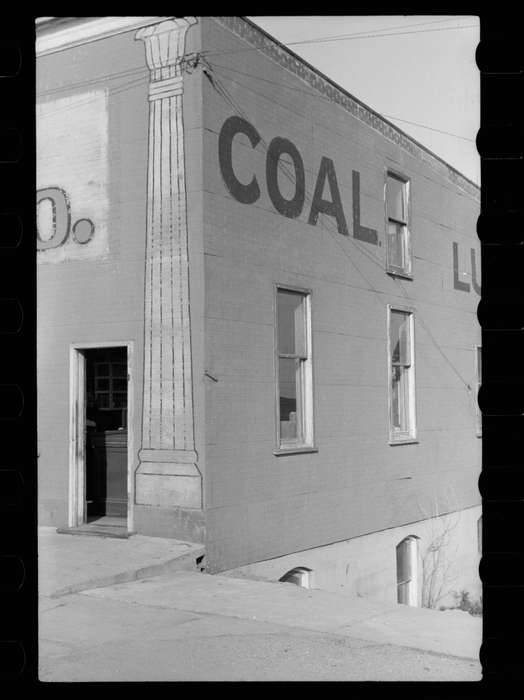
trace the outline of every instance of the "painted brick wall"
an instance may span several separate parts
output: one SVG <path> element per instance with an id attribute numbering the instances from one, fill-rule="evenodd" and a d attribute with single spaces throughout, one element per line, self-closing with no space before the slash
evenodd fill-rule
<path id="1" fill-rule="evenodd" d="M 136 454 L 133 472 L 137 469 L 142 423 L 145 246 L 149 108 L 148 95 L 149 76 L 143 42 L 135 40 L 135 30 L 39 58 L 37 62 L 37 102 L 46 115 L 42 123 L 45 158 L 38 157 L 39 187 L 58 186 L 68 190 L 67 181 L 74 181 L 92 192 L 92 199 L 83 195 L 82 207 L 70 191 L 72 220 L 88 216 L 95 222 L 95 238 L 82 248 L 69 239 L 66 254 L 48 250 L 39 256 L 38 275 L 38 415 L 40 524 L 67 525 L 69 462 L 69 344 L 132 340 L 134 347 L 132 372 L 134 389 L 134 445 Z M 184 87 L 184 110 L 187 212 L 189 232 L 190 285 L 194 384 L 195 442 L 204 470 L 203 295 L 201 74 L 185 74 Z M 191 54 L 200 48 L 200 29 L 198 24 L 186 34 L 186 51 Z M 100 119 L 106 126 L 104 147 L 90 135 L 88 128 Z M 98 235 L 106 236 L 100 254 L 91 254 Z M 106 114 L 97 116 L 97 108 L 103 104 Z M 76 138 L 66 136 L 69 128 Z"/>
<path id="2" fill-rule="evenodd" d="M 477 293 L 454 290 L 452 242 L 459 243 L 462 279 L 470 282 L 469 249 L 480 250 L 475 228 L 479 205 L 473 194 L 453 182 L 445 167 L 404 149 L 327 98 L 311 95 L 313 89 L 212 18 L 202 19 L 203 45 L 215 84 L 203 79 L 204 129 L 203 153 L 206 369 L 217 381 L 206 380 L 207 544 L 208 566 L 216 571 L 354 537 L 428 517 L 429 513 L 459 510 L 479 503 L 480 442 L 475 431 L 474 377 L 474 345 L 481 341 L 476 317 Z M 312 290 L 312 315 L 315 435 L 318 453 L 275 457 L 274 284 L 287 284 Z M 386 305 L 396 303 L 415 307 L 415 320 L 418 444 L 388 445 Z M 389 167 L 411 178 L 413 281 L 395 279 L 385 273 L 384 176 Z M 307 195 L 303 213 L 296 219 L 288 219 L 275 211 L 266 190 L 265 147 L 276 135 L 293 141 L 304 161 Z M 235 138 L 234 163 L 238 179 L 246 184 L 255 173 L 262 194 L 254 204 L 241 204 L 232 197 L 222 178 L 218 158 L 218 135 L 225 120 L 236 112 L 256 128 L 262 140 L 254 150 L 243 136 Z M 350 236 L 339 235 L 333 217 L 321 215 L 315 227 L 306 222 L 322 155 L 333 159 Z M 352 202 L 352 170 L 360 172 L 361 225 L 377 229 L 380 247 L 353 239 Z M 282 194 L 292 193 L 282 179 Z"/>
<path id="3" fill-rule="evenodd" d="M 135 446 L 141 429 L 141 405 L 143 350 L 143 315 L 146 175 L 147 171 L 147 76 L 142 44 L 134 41 L 134 32 L 41 57 L 37 61 L 37 101 L 47 109 L 43 137 L 56 139 L 56 149 L 48 149 L 50 159 L 38 161 L 39 187 L 52 185 L 65 188 L 74 171 L 78 181 L 97 179 L 99 171 L 106 173 L 94 186 L 91 200 L 84 201 L 82 214 L 91 218 L 95 224 L 94 238 L 82 250 L 83 257 L 54 261 L 39 253 L 38 276 L 38 415 L 40 524 L 67 525 L 69 461 L 69 347 L 71 343 L 129 341 L 134 343 L 133 367 L 135 418 L 134 424 Z M 104 152 L 91 147 L 89 128 L 78 128 L 82 119 L 92 118 L 87 113 L 97 95 L 103 95 L 106 112 L 104 118 L 107 129 Z M 101 234 L 106 236 L 105 248 L 100 255 L 89 257 L 89 248 Z M 77 200 L 71 195 L 71 220 L 78 217 Z M 68 122 L 75 139 L 60 137 Z M 48 184 L 50 173 L 57 173 L 57 181 Z M 104 221 L 99 219 L 104 208 Z"/>

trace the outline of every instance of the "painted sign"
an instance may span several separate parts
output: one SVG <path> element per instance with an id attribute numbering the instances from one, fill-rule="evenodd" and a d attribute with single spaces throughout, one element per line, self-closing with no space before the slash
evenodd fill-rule
<path id="1" fill-rule="evenodd" d="M 294 219 L 302 214 L 306 202 L 305 169 L 300 151 L 289 139 L 275 136 L 267 146 L 265 180 L 268 195 L 275 210 L 283 216 Z M 244 134 L 253 150 L 262 139 L 256 128 L 246 120 L 238 116 L 230 116 L 224 123 L 219 134 L 218 145 L 219 165 L 224 182 L 231 195 L 239 202 L 252 205 L 260 198 L 261 192 L 258 178 L 250 172 L 251 179 L 247 182 L 242 182 L 233 166 L 233 142 L 236 135 Z M 333 218 L 340 234 L 348 236 L 349 232 L 341 198 L 334 164 L 331 159 L 323 156 L 320 162 L 316 182 L 307 220 L 309 225 L 315 226 L 321 213 Z M 375 245 L 380 245 L 377 230 L 362 225 L 360 205 L 360 172 L 352 169 L 352 208 L 353 238 Z M 453 241 L 453 289 L 470 292 L 471 287 L 480 295 L 480 285 L 477 278 L 475 249 L 471 249 L 471 284 L 459 279 L 458 245 Z M 293 184 L 283 193 L 283 184 L 279 179 L 279 171 Z M 238 167 L 245 173 L 246 168 L 241 157 Z M 323 196 L 327 188 L 328 197 Z"/>
<path id="2" fill-rule="evenodd" d="M 289 218 L 298 218 L 302 213 L 306 201 L 305 186 L 305 171 L 302 157 L 296 146 L 288 139 L 276 137 L 269 143 L 266 159 L 266 186 L 269 197 L 276 211 Z M 233 116 L 225 120 L 219 135 L 219 163 L 223 179 L 231 195 L 239 202 L 249 204 L 256 202 L 260 196 L 260 187 L 255 174 L 248 183 L 242 183 L 238 178 L 233 167 L 233 139 L 238 134 L 244 134 L 248 139 L 252 148 L 256 147 L 261 138 L 255 127 L 241 117 Z M 315 226 L 321 213 L 331 217 L 335 220 L 338 232 L 343 235 L 349 235 L 347 223 L 340 195 L 334 163 L 330 158 L 322 156 L 307 220 L 310 225 Z M 362 226 L 360 219 L 360 173 L 352 170 L 353 208 L 353 237 L 377 246 L 378 238 L 376 230 Z M 279 169 L 288 175 L 288 179 L 294 182 L 294 192 L 291 197 L 284 195 L 278 176 Z M 291 163 L 291 170 L 281 162 L 285 157 L 286 163 Z M 327 187 L 328 197 L 323 196 Z"/>
<path id="3" fill-rule="evenodd" d="M 477 278 L 476 252 L 472 247 L 470 250 L 471 272 L 471 284 L 460 279 L 459 268 L 459 250 L 457 242 L 452 242 L 453 256 L 453 283 L 454 289 L 461 291 L 470 292 L 471 286 L 477 294 L 481 295 L 481 287 Z"/>
<path id="4" fill-rule="evenodd" d="M 107 153 L 108 131 L 107 99 L 105 90 L 97 90 L 43 102 L 37 105 L 37 259 L 39 263 L 49 263 L 105 257 L 108 253 L 108 160 Z"/>
<path id="5" fill-rule="evenodd" d="M 37 191 L 37 250 L 46 250 L 59 247 L 66 242 L 71 232 L 71 219 L 69 199 L 66 192 L 60 188 L 54 187 Z M 94 224 L 90 219 L 84 218 L 76 221 L 72 227 L 72 235 L 74 240 L 80 244 L 88 243 L 94 235 Z M 38 206 L 48 202 L 51 206 L 51 214 L 50 221 L 42 223 L 44 217 L 39 210 L 46 207 Z M 45 230 L 50 230 L 50 234 L 46 236 Z"/>

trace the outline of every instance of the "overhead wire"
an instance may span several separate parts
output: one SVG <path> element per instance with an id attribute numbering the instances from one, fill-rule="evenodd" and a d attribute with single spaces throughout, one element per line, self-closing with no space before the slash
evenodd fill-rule
<path id="1" fill-rule="evenodd" d="M 212 66 L 216 67 L 265 82 L 287 90 L 291 90 L 328 102 L 332 104 L 333 101 L 318 92 L 313 92 L 292 86 L 284 85 L 284 83 L 272 80 L 243 71 L 211 61 L 209 62 Z M 465 140 L 475 143 L 475 140 L 470 138 L 423 124 L 403 119 L 396 116 L 381 113 L 381 116 L 399 121 L 408 123 L 419 127 L 446 135 Z"/>
<path id="2" fill-rule="evenodd" d="M 383 309 L 383 301 L 379 295 L 384 296 L 385 292 L 378 291 L 347 253 L 335 233 L 335 228 L 328 225 L 332 222 L 322 220 L 321 226 L 332 238 L 345 256 L 367 285 L 367 289 L 375 293 L 375 297 Z M 426 330 L 428 336 L 439 352 L 466 388 L 469 397 L 473 402 L 471 385 L 464 379 L 458 370 L 444 352 L 438 342 L 434 337 L 419 311 L 417 311 L 417 316 Z M 247 115 L 236 103 L 217 76 L 207 77 L 220 95 L 233 109 L 240 116 L 247 120 Z M 366 257 L 383 271 L 383 262 L 377 257 L 364 250 L 352 236 L 345 237 Z M 289 171 L 283 167 L 279 159 L 277 166 L 288 180 L 291 176 L 293 184 L 295 180 Z M 400 280 L 395 279 L 404 298 L 408 300 L 413 301 L 403 286 Z M 310 204 L 312 199 L 305 188 L 305 201 Z M 260 140 L 267 153 L 268 145 L 261 136 Z M 333 232 L 329 228 L 333 228 Z"/>
<path id="3" fill-rule="evenodd" d="M 283 44 L 284 47 L 339 41 L 345 41 L 395 36 L 424 33 L 428 32 L 449 31 L 474 28 L 479 28 L 478 23 L 470 25 L 463 25 L 455 27 L 444 27 L 429 29 L 403 31 L 384 33 L 358 33 L 338 36 L 338 38 L 332 37 L 296 41 Z M 216 56 L 253 51 L 260 51 L 260 47 L 251 47 L 242 49 L 235 49 L 224 51 L 215 51 L 209 50 L 201 52 L 206 56 Z"/>

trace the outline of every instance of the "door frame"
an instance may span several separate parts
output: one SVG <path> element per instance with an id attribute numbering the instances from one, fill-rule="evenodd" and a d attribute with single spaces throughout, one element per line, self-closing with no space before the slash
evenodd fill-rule
<path id="1" fill-rule="evenodd" d="M 133 465 L 134 445 L 134 341 L 108 341 L 99 342 L 72 343 L 69 347 L 70 363 L 70 414 L 69 486 L 68 509 L 68 527 L 75 528 L 86 522 L 85 478 L 86 474 L 85 439 L 86 415 L 85 377 L 86 363 L 85 351 L 89 350 L 116 347 L 126 348 L 128 381 L 127 387 L 127 528 L 129 532 L 133 531 L 134 475 Z"/>

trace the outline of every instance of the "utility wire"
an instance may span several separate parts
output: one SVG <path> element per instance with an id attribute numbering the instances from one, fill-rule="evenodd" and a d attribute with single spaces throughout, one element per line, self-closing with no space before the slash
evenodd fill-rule
<path id="1" fill-rule="evenodd" d="M 331 37 L 320 39 L 313 39 L 290 42 L 281 45 L 285 47 L 339 41 L 345 41 L 395 36 L 424 33 L 428 32 L 449 31 L 476 28 L 478 29 L 478 24 L 473 25 L 465 25 L 454 27 L 445 27 L 429 29 L 402 31 L 378 34 L 379 33 L 355 34 L 351 35 L 349 34 L 344 37 L 337 38 Z M 228 50 L 226 51 L 215 51 L 209 50 L 201 52 L 207 56 L 215 56 L 252 51 L 261 51 L 260 47 L 251 47 L 249 48 Z"/>
<path id="2" fill-rule="evenodd" d="M 254 89 L 250 86 L 238 81 L 231 77 L 227 76 L 222 76 L 227 80 L 236 84 L 258 96 L 262 97 L 267 101 L 279 107 L 290 111 L 298 116 L 303 116 L 293 110 L 288 106 L 278 102 L 265 94 Z M 347 138 L 347 136 L 321 123 L 321 128 L 341 138 Z M 467 192 L 460 192 L 456 195 L 468 198 L 469 199 L 473 199 Z M 202 57 L 202 62 L 211 67 L 216 64 L 211 63 Z M 453 191 L 451 189 L 446 187 L 447 191 Z M 319 99 L 325 99 L 320 96 Z M 408 138 L 412 138 L 408 134 Z"/>
<path id="3" fill-rule="evenodd" d="M 386 294 L 375 288 L 374 286 L 351 258 L 338 239 L 330 229 L 330 221 L 324 223 L 329 224 L 322 226 L 332 238 L 349 261 L 368 286 L 368 290 L 375 292 L 375 297 L 380 304 L 383 309 L 383 301 L 377 296 Z M 225 87 L 216 76 L 210 76 L 205 70 L 203 71 L 217 91 L 228 104 L 233 108 L 236 113 L 246 119 L 247 115 L 236 103 Z M 467 389 L 468 394 L 471 399 L 471 386 L 462 376 L 444 352 L 424 321 L 419 311 L 417 311 L 417 316 L 426 330 L 430 339 L 444 359 Z M 348 240 L 363 254 L 383 271 L 383 265 L 381 260 L 373 255 L 362 249 L 354 238 L 347 236 Z M 293 177 L 286 168 L 283 168 L 280 159 L 277 164 L 286 178 Z M 413 301 L 399 280 L 394 280 L 399 282 L 399 286 L 403 296 L 408 300 Z M 309 193 L 305 189 L 305 200 L 308 204 L 312 201 Z M 260 141 L 264 147 L 267 153 L 268 145 L 261 136 Z"/>
<path id="4" fill-rule="evenodd" d="M 291 90 L 331 103 L 333 101 L 317 92 L 312 92 L 285 85 L 282 81 L 278 82 L 236 69 L 212 62 L 208 62 L 214 67 L 217 67 L 225 70 L 230 71 L 271 84 L 286 90 Z M 423 124 L 407 120 L 391 115 L 380 113 L 384 117 L 407 123 L 429 130 L 460 139 L 469 141 L 475 144 L 475 140 L 450 132 L 442 130 Z"/>

